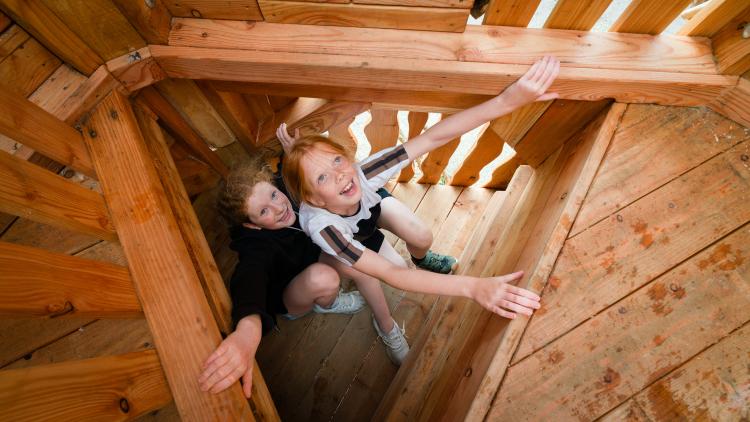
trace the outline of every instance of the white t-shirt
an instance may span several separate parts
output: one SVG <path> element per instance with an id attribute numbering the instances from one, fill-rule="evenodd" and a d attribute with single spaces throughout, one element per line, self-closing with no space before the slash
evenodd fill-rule
<path id="1" fill-rule="evenodd" d="M 395 175 L 409 163 L 408 155 L 403 145 L 399 145 L 379 152 L 354 165 L 359 179 L 362 192 L 359 211 L 351 216 L 341 216 L 324 209 L 316 207 L 304 202 L 299 207 L 299 219 L 301 227 L 310 238 L 326 253 L 335 257 L 347 265 L 353 265 L 361 256 L 365 248 L 360 242 L 353 238 L 359 229 L 357 225 L 359 221 L 369 219 L 371 215 L 370 209 L 381 201 L 381 197 L 376 191 L 387 183 L 389 179 Z"/>

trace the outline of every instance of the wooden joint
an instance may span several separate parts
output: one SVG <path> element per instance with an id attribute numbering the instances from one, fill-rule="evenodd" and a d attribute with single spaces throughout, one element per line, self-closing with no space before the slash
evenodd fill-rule
<path id="1" fill-rule="evenodd" d="M 107 68 L 112 75 L 131 93 L 162 80 L 166 78 L 166 74 L 152 56 L 149 47 L 147 46 L 140 49 L 121 56 L 111 60 L 106 63 Z"/>

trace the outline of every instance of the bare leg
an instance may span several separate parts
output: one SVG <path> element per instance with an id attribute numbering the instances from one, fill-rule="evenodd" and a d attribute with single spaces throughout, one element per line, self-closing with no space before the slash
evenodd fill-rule
<path id="1" fill-rule="evenodd" d="M 329 255 L 325 254 L 321 254 L 320 261 L 336 269 L 342 278 L 352 279 L 370 307 L 377 322 L 383 331 L 388 332 L 393 328 L 393 319 L 387 304 L 380 281 L 376 278 L 356 270 L 350 266 L 346 265 Z M 381 251 L 383 250 L 383 246 L 388 245 L 398 259 L 395 263 L 405 267 L 406 265 L 402 258 L 393 249 L 388 242 L 384 242 Z"/>
<path id="2" fill-rule="evenodd" d="M 378 226 L 390 231 L 400 238 L 404 240 L 410 253 L 414 258 L 419 259 L 424 257 L 432 244 L 433 240 L 433 236 L 429 227 L 420 219 L 405 205 L 392 196 L 381 200 L 381 214 L 377 222 Z"/>
<path id="3" fill-rule="evenodd" d="M 330 307 L 337 296 L 340 284 L 338 274 L 334 269 L 327 265 L 320 263 L 314 263 L 308 267 L 294 278 L 286 288 L 283 293 L 283 300 L 289 314 L 297 316 L 302 315 L 310 311 L 315 303 L 322 307 Z"/>

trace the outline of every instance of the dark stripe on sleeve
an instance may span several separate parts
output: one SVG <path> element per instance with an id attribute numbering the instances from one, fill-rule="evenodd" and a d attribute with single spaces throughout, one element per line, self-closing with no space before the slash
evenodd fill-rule
<path id="1" fill-rule="evenodd" d="M 353 245 L 333 226 L 328 226 L 320 231 L 321 236 L 331 249 L 335 251 L 338 256 L 346 261 L 351 265 L 357 262 L 363 253 L 364 252 Z"/>
<path id="2" fill-rule="evenodd" d="M 408 155 L 403 144 L 393 150 L 385 154 L 377 159 L 367 163 L 362 166 L 362 170 L 365 176 L 368 180 L 408 159 Z"/>

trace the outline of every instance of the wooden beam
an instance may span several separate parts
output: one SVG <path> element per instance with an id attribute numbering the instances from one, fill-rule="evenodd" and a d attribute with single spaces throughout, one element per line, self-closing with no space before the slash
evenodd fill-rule
<path id="1" fill-rule="evenodd" d="M 713 110 L 742 125 L 747 128 L 750 128 L 750 80 L 741 78 L 737 86 L 728 91 L 723 95 L 718 98 L 712 103 L 708 106 Z"/>
<path id="2" fill-rule="evenodd" d="M 119 87 L 119 82 L 110 74 L 105 65 L 102 65 L 69 96 L 63 101 L 52 105 L 49 110 L 51 114 L 68 124 L 71 125 L 78 121 L 82 116 L 90 110 L 113 89 Z"/>
<path id="3" fill-rule="evenodd" d="M 550 15 L 544 25 L 544 28 L 557 29 L 580 30 L 586 31 L 592 28 L 602 15 L 613 0 L 561 0 L 556 3 Z"/>
<path id="4" fill-rule="evenodd" d="M 256 0 L 237 1 L 207 0 L 162 0 L 174 17 L 189 17 L 211 19 L 232 19 L 246 21 L 262 21 L 264 19 Z"/>
<path id="5" fill-rule="evenodd" d="M 185 141 L 198 156 L 218 172 L 222 177 L 226 177 L 229 171 L 227 167 L 216 154 L 215 152 L 210 149 L 206 143 L 195 130 L 186 123 L 181 116 L 163 96 L 153 87 L 146 87 L 139 92 L 138 101 L 143 101 L 160 119 L 170 130 L 175 132 L 181 139 Z"/>
<path id="6" fill-rule="evenodd" d="M 128 270 L 122 266 L 51 252 L 36 248 L 0 242 L 0 265 L 4 269 L 0 274 L 0 316 L 13 318 L 26 317 L 55 317 L 136 318 L 143 316 Z"/>
<path id="7" fill-rule="evenodd" d="M 211 308 L 214 318 L 223 334 L 227 335 L 232 332 L 231 309 L 231 300 L 224 284 L 184 186 L 180 183 L 180 178 L 161 129 L 156 121 L 156 116 L 138 107 L 135 112 L 144 141 L 154 161 L 155 166 L 175 218 L 193 263 L 197 271 L 205 295 Z"/>
<path id="8" fill-rule="evenodd" d="M 172 16 L 169 11 L 161 0 L 152 0 L 148 2 L 145 1 L 113 0 L 113 3 L 128 20 L 148 44 L 167 44 L 168 40 Z"/>
<path id="9" fill-rule="evenodd" d="M 718 65 L 719 73 L 733 75 L 741 75 L 746 72 L 750 71 L 750 41 L 743 36 L 743 32 L 750 20 L 750 5 L 742 13 L 733 19 L 718 32 L 712 39 L 715 54 Z"/>
<path id="10" fill-rule="evenodd" d="M 523 161 L 515 154 L 498 165 L 493 171 L 488 182 L 483 187 L 488 188 L 501 189 L 505 189 L 512 180 L 519 167 L 523 165 Z"/>
<path id="11" fill-rule="evenodd" d="M 379 109 L 370 109 L 371 117 L 371 121 L 364 127 L 364 132 L 371 147 L 370 155 L 376 153 L 382 150 L 396 145 L 399 137 L 399 126 L 397 118 L 397 111 L 393 110 Z"/>
<path id="12" fill-rule="evenodd" d="M 662 32 L 689 5 L 691 0 L 663 0 L 658 2 L 654 2 L 649 0 L 633 0 L 608 31 L 613 32 L 620 32 L 646 34 L 656 35 Z"/>
<path id="13" fill-rule="evenodd" d="M 134 92 L 142 88 L 153 84 L 166 78 L 166 75 L 153 58 L 148 47 L 144 47 L 136 51 L 109 60 L 106 64 L 108 70 L 128 91 Z"/>
<path id="14" fill-rule="evenodd" d="M 696 15 L 689 19 L 685 25 L 678 31 L 678 35 L 712 37 L 747 7 L 747 0 L 711 0 Z"/>
<path id="15" fill-rule="evenodd" d="M 89 75 L 104 62 L 96 53 L 40 0 L 1 0 L 0 6 L 12 19 L 58 56 L 84 74 Z"/>
<path id="16" fill-rule="evenodd" d="M 467 155 L 460 167 L 449 182 L 450 185 L 467 186 L 474 184 L 479 178 L 479 173 L 487 164 L 495 159 L 502 152 L 504 143 L 502 139 L 492 130 L 487 126 L 477 139 L 477 143 Z M 506 184 L 510 179 L 508 177 Z"/>
<path id="17" fill-rule="evenodd" d="M 496 95 L 522 75 L 528 69 L 527 65 L 408 59 L 399 59 L 304 53 L 287 53 L 239 50 L 224 50 L 184 47 L 170 47 L 153 45 L 150 51 L 169 77 L 176 78 L 231 80 L 249 82 L 316 84 L 325 86 L 382 89 L 400 89 L 406 84 L 415 90 L 492 95 Z M 594 100 L 613 98 L 620 102 L 645 102 L 672 105 L 699 105 L 708 103 L 727 87 L 737 83 L 734 77 L 716 75 L 604 69 L 576 68 L 563 66 L 557 80 L 550 89 L 559 93 L 561 99 Z"/>
<path id="18" fill-rule="evenodd" d="M 5 53 L 9 54 L 0 63 L 0 83 L 9 90 L 23 96 L 27 96 L 31 94 L 39 87 L 58 69 L 62 62 L 51 52 L 42 45 L 34 38 L 29 36 L 18 25 L 14 25 L 0 37 L 0 41 L 6 41 L 0 49 L 0 59 Z M 9 49 L 5 51 L 1 51 L 5 48 Z"/>
<path id="19" fill-rule="evenodd" d="M 107 208 L 101 195 L 65 179 L 42 168 L 0 150 L 0 211 L 31 219 L 43 223 L 85 233 L 106 240 L 116 240 L 117 236 L 110 220 Z"/>
<path id="20" fill-rule="evenodd" d="M 96 138 L 86 136 L 108 205 L 112 213 L 137 291 L 152 332 L 166 376 L 181 416 L 189 420 L 219 419 L 224 420 L 253 419 L 238 383 L 221 394 L 202 393 L 196 381 L 204 361 L 222 340 L 189 254 L 141 134 L 127 99 L 115 90 L 97 106 L 86 125 L 85 134 L 98 133 Z"/>
<path id="21" fill-rule="evenodd" d="M 421 134 L 426 124 L 429 117 L 429 114 L 425 112 L 409 111 L 408 116 L 408 122 L 409 128 L 408 139 L 411 139 Z M 414 170 L 414 164 L 413 162 L 405 168 L 403 168 L 398 178 L 398 182 L 409 182 L 413 177 L 415 173 Z"/>
<path id="22" fill-rule="evenodd" d="M 194 81 L 208 101 L 214 108 L 231 130 L 241 144 L 247 146 L 253 146 L 258 136 L 259 122 L 257 117 L 250 108 L 242 94 L 232 92 L 218 91 L 213 87 L 209 81 L 196 80 Z"/>
<path id="23" fill-rule="evenodd" d="M 351 124 L 353 123 L 356 116 L 352 116 L 351 118 L 347 119 L 336 125 L 329 128 L 329 137 L 339 143 L 343 145 L 355 154 L 357 149 L 357 140 L 351 128 Z"/>
<path id="24" fill-rule="evenodd" d="M 170 46 L 294 53 L 307 53 L 361 57 L 357 64 L 378 58 L 405 59 L 426 59 L 439 61 L 529 65 L 546 54 L 553 54 L 560 59 L 564 67 L 600 69 L 643 70 L 662 72 L 716 74 L 716 69 L 710 44 L 705 38 L 681 37 L 665 37 L 552 29 L 536 29 L 469 25 L 463 33 L 443 33 L 438 36 L 425 31 L 315 26 L 258 22 L 248 26 L 245 22 L 190 19 L 176 19 L 170 38 Z M 294 83 L 290 81 L 276 80 L 283 83 Z M 420 90 L 410 86 L 407 90 Z"/>
<path id="25" fill-rule="evenodd" d="M 158 358 L 153 350 L 119 355 L 26 368 L 0 371 L 0 406 L 3 410 L 3 416 L 9 420 L 91 420 L 95 419 L 120 420 L 135 418 L 167 405 L 171 398 Z"/>
<path id="26" fill-rule="evenodd" d="M 12 23 L 11 19 L 6 15 L 4 13 L 0 12 L 0 31 L 3 31 L 11 25 Z"/>
<path id="27" fill-rule="evenodd" d="M 0 132 L 5 135 L 34 149 L 54 160 L 74 168 L 91 177 L 96 178 L 91 159 L 82 138 L 80 133 L 34 103 L 1 87 L 0 88 Z"/>
<path id="28" fill-rule="evenodd" d="M 405 29 L 429 31 L 462 32 L 466 26 L 469 14 L 469 9 L 382 5 L 322 3 L 317 3 L 302 1 L 274 0 L 258 0 L 259 4 L 266 22 L 289 24 L 297 24 Z"/>
<path id="29" fill-rule="evenodd" d="M 274 83 L 248 83 L 225 81 L 211 81 L 213 86 L 221 91 L 242 93 L 246 95 L 253 95 L 277 93 L 291 97 L 303 97 L 320 98 L 335 101 L 370 102 L 377 105 L 379 109 L 412 110 L 422 112 L 456 112 L 488 100 L 491 96 L 483 95 L 452 93 L 428 92 L 376 89 L 364 89 L 341 87 L 328 87 L 316 85 L 310 85 Z"/>
<path id="30" fill-rule="evenodd" d="M 357 4 L 388 5 L 397 5 L 413 7 L 428 7 L 451 8 L 460 8 L 471 9 L 474 3 L 474 0 L 464 1 L 466 0 L 353 0 L 350 2 Z M 338 0 L 332 2 L 347 3 L 349 0 Z M 321 2 L 331 2 L 327 0 Z"/>
<path id="31" fill-rule="evenodd" d="M 490 0 L 483 23 L 485 25 L 511 26 L 518 27 L 526 27 L 531 20 L 541 0 Z"/>

